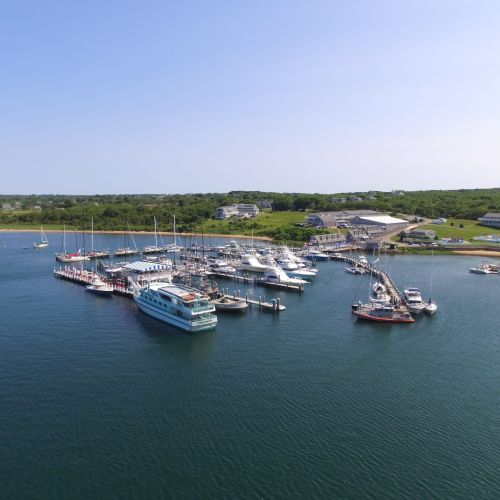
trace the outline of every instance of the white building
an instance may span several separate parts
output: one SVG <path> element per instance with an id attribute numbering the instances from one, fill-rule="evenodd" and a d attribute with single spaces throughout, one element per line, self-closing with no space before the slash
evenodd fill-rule
<path id="1" fill-rule="evenodd" d="M 224 220 L 234 216 L 241 217 L 239 218 L 256 217 L 260 211 L 256 204 L 235 204 L 228 206 L 218 207 L 215 212 L 215 218 L 218 220 Z"/>
<path id="2" fill-rule="evenodd" d="M 358 226 L 366 226 L 375 225 L 381 227 L 385 227 L 385 232 L 390 232 L 397 231 L 406 227 L 410 223 L 406 220 L 397 218 L 387 215 L 367 215 L 365 216 L 357 216 L 351 219 L 351 224 Z"/>
<path id="3" fill-rule="evenodd" d="M 490 227 L 500 228 L 500 213 L 487 213 L 482 217 L 478 218 L 478 220 L 479 224 Z"/>

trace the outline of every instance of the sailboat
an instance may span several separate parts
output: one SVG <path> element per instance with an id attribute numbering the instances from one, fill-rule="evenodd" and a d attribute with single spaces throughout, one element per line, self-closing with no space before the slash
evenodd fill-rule
<path id="1" fill-rule="evenodd" d="M 86 254 L 86 256 L 90 259 L 96 259 L 105 258 L 109 257 L 110 253 L 109 251 L 97 250 L 94 249 L 94 225 L 93 218 L 91 218 L 91 251 Z"/>
<path id="2" fill-rule="evenodd" d="M 79 262 L 89 260 L 88 256 L 83 255 L 79 249 L 73 253 L 68 253 L 66 245 L 66 235 L 65 224 L 63 227 L 63 236 L 62 251 L 56 254 L 56 260 L 63 263 Z M 78 247 L 78 244 L 75 245 Z M 76 231 L 75 236 L 76 238 Z"/>
<path id="3" fill-rule="evenodd" d="M 34 248 L 37 249 L 45 248 L 49 246 L 49 243 L 45 233 L 43 230 L 43 227 L 41 227 L 41 235 L 40 242 L 34 242 L 33 245 Z"/>
<path id="4" fill-rule="evenodd" d="M 425 313 L 432 315 L 433 314 L 437 311 L 438 307 L 436 303 L 434 302 L 432 298 L 429 298 L 424 304 L 424 309 Z M 431 258 L 431 272 L 430 285 L 431 295 L 432 297 L 433 279 L 433 253 L 432 251 Z"/>

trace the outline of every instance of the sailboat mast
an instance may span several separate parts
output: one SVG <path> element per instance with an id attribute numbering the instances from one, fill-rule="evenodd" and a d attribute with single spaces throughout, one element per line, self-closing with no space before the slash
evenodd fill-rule
<path id="1" fill-rule="evenodd" d="M 92 216 L 91 223 L 91 248 L 92 254 L 94 251 L 94 240 L 93 235 L 94 237 L 94 231 L 93 218 Z"/>
<path id="2" fill-rule="evenodd" d="M 157 221 L 155 215 L 154 218 L 154 223 L 155 241 L 155 247 L 158 248 L 158 244 L 157 229 Z"/>

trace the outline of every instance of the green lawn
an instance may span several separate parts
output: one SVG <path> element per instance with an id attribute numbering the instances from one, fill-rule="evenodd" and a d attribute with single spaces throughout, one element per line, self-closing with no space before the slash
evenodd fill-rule
<path id="1" fill-rule="evenodd" d="M 436 231 L 439 238 L 461 238 L 465 240 L 470 240 L 474 237 L 477 236 L 500 233 L 498 229 L 480 226 L 476 220 L 456 219 L 448 219 L 446 223 L 442 225 L 434 224 L 419 226 L 419 229 L 430 229 Z M 462 224 L 464 228 L 459 228 L 460 224 Z M 483 242 L 475 242 L 474 243 L 480 244 Z"/>
<path id="2" fill-rule="evenodd" d="M 304 223 L 307 216 L 306 212 L 297 212 L 287 211 L 279 212 L 263 211 L 254 219 L 239 219 L 233 218 L 225 220 L 212 220 L 204 222 L 203 227 L 204 232 L 208 233 L 231 234 L 242 234 L 251 235 L 253 229 L 254 235 L 266 235 L 269 231 L 286 226 L 293 226 L 297 223 Z"/>

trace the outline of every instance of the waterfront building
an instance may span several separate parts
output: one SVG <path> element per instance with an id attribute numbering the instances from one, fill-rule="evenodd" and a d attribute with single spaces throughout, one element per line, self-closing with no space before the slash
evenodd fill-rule
<path id="1" fill-rule="evenodd" d="M 341 224 L 349 224 L 353 218 L 357 216 L 380 215 L 380 212 L 369 210 L 341 210 L 343 211 L 320 212 L 311 214 L 307 217 L 306 222 L 307 225 L 317 227 L 323 227 L 327 228 L 332 227 L 337 227 Z"/>
<path id="2" fill-rule="evenodd" d="M 382 215 L 379 214 L 375 215 L 369 215 L 357 216 L 351 219 L 351 224 L 358 226 L 370 226 L 375 225 L 385 227 L 384 232 L 391 232 L 400 230 L 405 228 L 409 223 L 407 220 L 397 218 L 387 215 Z"/>
<path id="3" fill-rule="evenodd" d="M 482 217 L 478 218 L 478 221 L 480 225 L 491 227 L 500 228 L 500 213 L 487 213 Z"/>
<path id="4" fill-rule="evenodd" d="M 310 243 L 313 245 L 337 245 L 342 244 L 346 242 L 346 235 L 339 233 L 332 233 L 330 234 L 324 234 L 314 235 L 310 237 Z"/>

